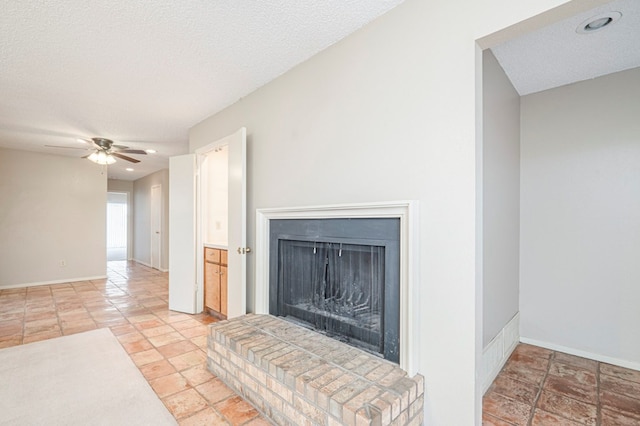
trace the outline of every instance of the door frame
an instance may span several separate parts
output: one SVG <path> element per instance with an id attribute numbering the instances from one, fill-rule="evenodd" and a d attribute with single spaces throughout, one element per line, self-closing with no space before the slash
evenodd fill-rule
<path id="1" fill-rule="evenodd" d="M 206 159 L 206 155 L 227 144 L 224 137 L 194 151 L 196 163 L 195 169 L 196 191 L 195 215 L 196 219 L 196 284 L 197 293 L 196 302 L 196 312 L 202 312 L 204 308 L 204 236 L 207 231 L 207 227 L 204 220 L 205 212 L 203 211 L 205 207 L 205 185 L 202 178 L 202 167 Z"/>
<path id="2" fill-rule="evenodd" d="M 163 209 L 162 184 L 156 184 L 151 186 L 150 195 L 150 243 L 149 262 L 151 267 L 162 271 L 162 235 L 160 234 L 157 239 L 157 265 L 155 264 L 153 255 L 154 251 L 154 231 L 153 227 L 154 221 L 154 215 L 157 215 L 159 229 L 158 233 L 162 231 Z M 154 191 L 157 187 L 157 205 L 154 206 Z"/>
<path id="3" fill-rule="evenodd" d="M 194 151 L 196 162 L 195 184 L 196 188 L 195 218 L 196 222 L 196 312 L 202 312 L 204 308 L 204 243 L 203 239 L 205 228 L 203 217 L 203 196 L 204 186 L 202 179 L 201 167 L 206 154 L 220 147 L 229 145 L 228 139 L 241 133 L 244 141 L 242 147 L 242 167 L 246 178 L 246 128 L 242 127 L 237 131 L 221 138 Z M 238 299 L 238 303 L 229 303 L 227 316 L 231 318 L 246 313 L 246 253 L 236 255 L 235 248 L 231 248 L 231 241 L 227 241 L 228 263 L 239 261 L 241 274 L 240 280 L 241 284 L 238 289 L 229 293 L 229 302 Z M 241 248 L 246 246 L 246 182 L 241 195 L 244 201 L 240 219 L 243 223 Z M 231 162 L 231 150 L 229 160 Z"/>

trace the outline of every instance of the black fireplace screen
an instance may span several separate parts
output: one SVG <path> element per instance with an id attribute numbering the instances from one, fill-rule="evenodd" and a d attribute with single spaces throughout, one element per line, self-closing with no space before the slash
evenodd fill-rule
<path id="1" fill-rule="evenodd" d="M 284 317 L 343 341 L 380 355 L 392 361 L 398 362 L 398 280 L 399 244 L 395 241 L 323 236 L 286 235 L 272 235 L 272 271 L 270 287 L 270 310 L 272 314 Z M 348 222 L 349 227 L 352 233 L 354 222 Z"/>
<path id="2" fill-rule="evenodd" d="M 384 247 L 324 242 L 313 242 L 290 240 L 280 240 L 279 269 L 281 286 L 278 297 L 282 316 L 292 316 L 313 325 L 316 330 L 321 330 L 346 340 L 353 339 L 375 352 L 382 352 L 380 335 L 381 315 L 383 310 L 384 258 Z"/>

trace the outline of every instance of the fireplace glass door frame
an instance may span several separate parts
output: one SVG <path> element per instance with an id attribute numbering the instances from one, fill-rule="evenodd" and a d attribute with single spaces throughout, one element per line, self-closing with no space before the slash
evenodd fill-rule
<path id="1" fill-rule="evenodd" d="M 270 242 L 269 313 L 306 324 L 313 329 L 379 355 L 392 362 L 399 362 L 399 350 L 400 328 L 399 320 L 400 302 L 400 221 L 396 218 L 332 218 L 328 219 L 315 219 L 277 220 L 271 223 Z M 322 310 L 321 305 L 332 298 L 330 294 L 313 295 L 312 285 L 325 288 L 329 285 L 341 291 L 358 284 L 351 284 L 346 281 L 357 279 L 363 283 L 370 278 L 358 263 L 366 262 L 367 257 L 354 256 L 356 252 L 374 249 L 384 255 L 378 260 L 382 273 L 379 279 L 379 310 L 371 315 L 353 315 Z M 304 251 L 294 254 L 298 263 L 304 262 L 307 266 L 284 264 L 281 256 L 284 247 L 297 247 Z M 294 289 L 285 289 L 292 279 L 299 281 L 294 284 L 305 288 L 309 294 L 305 295 Z M 352 273 L 357 276 L 347 277 L 349 266 L 344 264 L 347 259 L 354 260 Z M 292 297 L 291 291 L 295 292 L 296 306 L 285 302 L 285 297 Z M 348 301 L 332 305 L 338 309 L 347 307 Z M 313 296 L 319 296 L 322 302 L 310 303 Z M 328 282 L 319 282 L 328 277 L 316 276 L 322 272 L 329 277 Z M 301 281 L 302 275 L 308 282 Z M 327 264 L 323 264 L 325 255 Z"/>

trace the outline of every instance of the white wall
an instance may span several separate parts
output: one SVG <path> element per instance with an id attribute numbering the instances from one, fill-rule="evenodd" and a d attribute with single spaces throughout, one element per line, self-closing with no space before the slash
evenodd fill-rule
<path id="1" fill-rule="evenodd" d="M 75 158 L 4 149 L 0 149 L 0 287 L 81 280 L 106 276 L 106 199 L 107 177 L 100 166 L 85 160 Z M 59 266 L 62 260 L 67 266 Z"/>
<path id="2" fill-rule="evenodd" d="M 497 0 L 479 2 L 406 0 L 402 5 L 195 127 L 190 132 L 191 152 L 244 126 L 248 129 L 248 245 L 255 246 L 255 208 L 412 199 L 420 201 L 420 287 L 413 299 L 417 313 L 414 323 L 421 353 L 418 369 L 426 376 L 425 424 L 448 425 L 479 424 L 481 412 L 480 381 L 476 376 L 482 350 L 480 277 L 476 277 L 476 127 L 482 101 L 475 74 L 482 64 L 475 40 L 560 4 L 563 0 L 524 0 L 517 3 Z M 255 269 L 253 258 L 248 256 L 248 306 L 253 304 L 252 282 Z M 530 24 L 543 24 L 571 12 L 565 8 Z"/>
<path id="3" fill-rule="evenodd" d="M 162 229 L 161 270 L 168 270 L 169 260 L 169 234 L 168 230 L 169 216 L 169 174 L 168 169 L 164 169 L 146 176 L 133 182 L 133 203 L 134 207 L 133 226 L 133 259 L 147 265 L 151 264 L 151 187 L 155 185 L 161 185 L 162 189 L 163 204 L 162 213 Z"/>
<path id="4" fill-rule="evenodd" d="M 483 55 L 483 184 L 483 325 L 483 348 L 490 342 L 518 312 L 519 298 L 519 248 L 520 164 L 520 97 L 490 50 L 486 50 Z"/>
<path id="5" fill-rule="evenodd" d="M 128 198 L 127 203 L 127 243 L 127 259 L 131 259 L 133 254 L 133 219 L 134 215 L 133 196 L 133 181 L 129 181 L 113 179 L 108 179 L 107 184 L 107 188 L 108 192 L 113 192 L 126 193 Z"/>
<path id="6" fill-rule="evenodd" d="M 521 250 L 520 303 L 522 336 L 545 345 L 561 346 L 600 359 L 617 360 L 640 368 L 640 340 L 637 335 L 640 317 L 640 132 L 640 69 L 635 69 L 523 97 L 522 102 Z"/>
<path id="7" fill-rule="evenodd" d="M 201 169 L 201 176 L 206 194 L 206 198 L 203 202 L 205 206 L 203 219 L 205 228 L 204 239 L 204 243 L 216 244 L 223 246 L 227 246 L 228 242 L 228 147 L 224 146 L 220 150 L 208 152 L 205 156 L 205 160 Z"/>

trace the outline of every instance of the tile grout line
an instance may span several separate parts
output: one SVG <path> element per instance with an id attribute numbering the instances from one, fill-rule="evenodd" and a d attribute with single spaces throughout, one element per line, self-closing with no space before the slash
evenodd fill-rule
<path id="1" fill-rule="evenodd" d="M 60 330 L 60 334 L 63 335 L 63 329 L 60 316 L 59 317 L 58 304 L 55 297 L 53 295 L 53 291 L 51 291 L 52 295 L 53 303 L 55 311 L 57 324 Z M 75 294 L 75 290 L 74 288 L 74 292 Z"/>
<path id="2" fill-rule="evenodd" d="M 21 338 L 21 343 L 19 344 L 24 344 L 24 341 L 26 329 L 26 319 L 27 311 L 26 313 L 27 307 L 27 292 L 29 291 L 25 289 L 23 307 L 22 323 Z"/>
<path id="3" fill-rule="evenodd" d="M 601 402 L 600 397 L 600 371 L 601 363 L 597 361 L 596 370 L 596 426 L 600 426 L 602 423 Z"/>
<path id="4" fill-rule="evenodd" d="M 556 352 L 555 351 L 547 358 L 548 362 L 547 367 L 545 374 L 540 383 L 538 391 L 535 400 L 533 401 L 532 408 L 529 419 L 526 426 L 531 426 L 533 421 L 539 400 L 543 391 L 544 384 L 549 374 L 552 362 L 555 357 Z"/>

